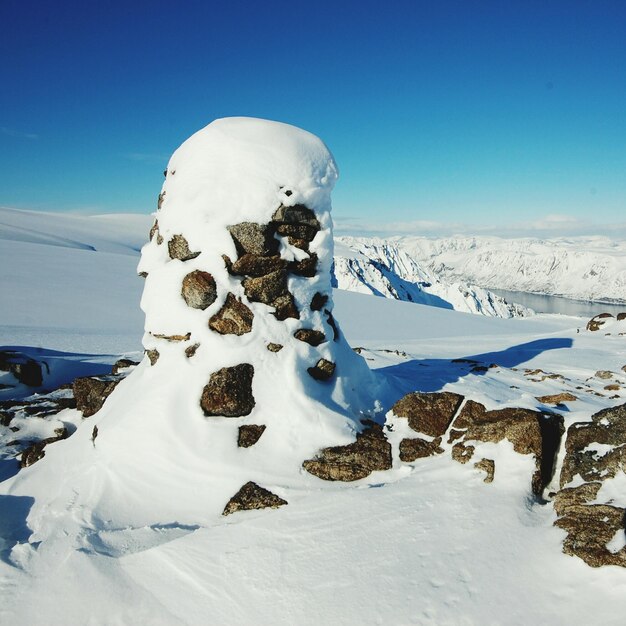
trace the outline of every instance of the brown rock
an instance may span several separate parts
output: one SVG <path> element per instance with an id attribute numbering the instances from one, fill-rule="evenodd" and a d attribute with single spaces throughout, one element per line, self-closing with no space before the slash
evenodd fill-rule
<path id="1" fill-rule="evenodd" d="M 148 357 L 151 364 L 153 366 L 155 365 L 159 358 L 160 354 L 157 349 L 149 349 L 151 350 L 146 350 L 145 352 Z"/>
<path id="2" fill-rule="evenodd" d="M 274 300 L 271 305 L 275 307 L 275 311 L 274 315 L 278 321 L 283 321 L 288 318 L 299 319 L 300 315 L 295 303 L 293 296 L 289 291 Z"/>
<path id="3" fill-rule="evenodd" d="M 585 328 L 590 331 L 598 331 L 606 322 L 608 318 L 613 318 L 613 315 L 606 313 L 602 313 L 595 316 L 589 320 Z"/>
<path id="4" fill-rule="evenodd" d="M 406 438 L 400 441 L 399 447 L 400 459 L 404 462 L 413 462 L 419 458 L 423 458 L 443 453 L 445 451 L 440 447 L 441 441 L 441 436 L 430 442 L 420 438 Z"/>
<path id="5" fill-rule="evenodd" d="M 238 255 L 241 256 L 248 253 L 263 256 L 275 256 L 278 252 L 279 246 L 278 242 L 273 235 L 273 229 L 271 226 L 248 222 L 245 222 L 228 227 L 236 247 Z"/>
<path id="6" fill-rule="evenodd" d="M 554 501 L 554 507 L 557 515 L 561 516 L 565 514 L 568 508 L 574 505 L 581 505 L 593 501 L 596 497 L 602 484 L 601 482 L 592 482 L 590 483 L 585 483 L 576 487 L 561 489 L 556 495 Z"/>
<path id="7" fill-rule="evenodd" d="M 306 252 L 310 251 L 309 250 L 309 243 L 307 240 L 289 236 L 288 239 L 289 244 L 302 250 Z"/>
<path id="8" fill-rule="evenodd" d="M 304 277 L 315 277 L 317 270 L 318 254 L 312 253 L 307 257 L 298 261 L 293 261 L 288 264 L 287 268 L 289 272 Z"/>
<path id="9" fill-rule="evenodd" d="M 159 339 L 163 339 L 170 342 L 180 342 L 187 341 L 191 338 L 191 333 L 187 332 L 189 333 L 183 334 L 175 334 L 171 335 L 156 333 L 149 333 L 154 337 Z"/>
<path id="10" fill-rule="evenodd" d="M 225 516 L 241 510 L 250 510 L 268 508 L 276 508 L 288 504 L 287 501 L 251 481 L 241 487 L 241 488 L 229 501 L 224 508 L 223 515 Z"/>
<path id="11" fill-rule="evenodd" d="M 605 386 L 604 387 L 605 390 L 612 391 L 617 391 L 621 390 L 621 386 L 619 384 L 613 383 Z"/>
<path id="12" fill-rule="evenodd" d="M 466 445 L 461 442 L 456 444 L 452 448 L 451 455 L 454 460 L 462 464 L 467 463 L 472 457 L 475 450 L 475 447 L 471 445 Z"/>
<path id="13" fill-rule="evenodd" d="M 200 347 L 200 343 L 195 343 L 195 344 L 188 346 L 185 350 L 185 354 L 187 358 L 191 358 L 191 357 L 195 356 L 196 353 L 198 348 Z"/>
<path id="14" fill-rule="evenodd" d="M 220 310 L 209 319 L 209 327 L 213 330 L 223 335 L 230 334 L 234 334 L 239 336 L 251 332 L 254 315 L 250 308 L 244 304 L 231 293 L 229 293 L 224 304 Z"/>
<path id="15" fill-rule="evenodd" d="M 364 478 L 374 471 L 383 471 L 392 468 L 392 455 L 391 446 L 387 440 L 380 426 L 374 425 L 359 433 L 355 442 L 351 444 L 326 448 L 320 451 L 315 459 L 304 461 L 303 466 L 306 471 L 324 480 L 349 482 Z"/>
<path id="16" fill-rule="evenodd" d="M 247 253 L 240 257 L 231 267 L 229 272 L 234 275 L 241 275 L 253 277 L 261 277 L 276 271 L 283 270 L 287 267 L 288 263 L 278 255 L 272 256 L 264 256 Z"/>
<path id="17" fill-rule="evenodd" d="M 327 310 L 325 311 L 326 315 L 327 321 L 333 332 L 333 340 L 336 341 L 339 339 L 339 329 L 337 324 L 332 314 Z"/>
<path id="18" fill-rule="evenodd" d="M 171 259 L 177 259 L 183 261 L 187 261 L 195 258 L 199 256 L 200 252 L 191 252 L 187 240 L 181 235 L 176 234 L 168 242 L 168 251 Z"/>
<path id="19" fill-rule="evenodd" d="M 577 397 L 570 393 L 566 392 L 562 392 L 562 393 L 537 397 L 535 398 L 540 402 L 546 404 L 560 404 L 564 402 L 569 402 L 576 401 Z"/>
<path id="20" fill-rule="evenodd" d="M 597 378 L 602 379 L 608 379 L 612 378 L 613 374 L 611 371 L 603 370 L 599 370 L 593 375 Z"/>
<path id="21" fill-rule="evenodd" d="M 276 230 L 280 235 L 311 242 L 320 229 L 320 225 L 315 215 L 315 213 L 303 205 L 296 205 L 289 207 L 281 205 L 274 214 L 272 218 L 273 222 L 277 225 Z"/>
<path id="22" fill-rule="evenodd" d="M 162 206 L 166 193 L 167 192 L 163 191 L 159 194 L 158 199 L 157 206 L 157 210 L 160 210 Z"/>
<path id="23" fill-rule="evenodd" d="M 448 443 L 452 443 L 457 440 L 462 438 L 464 436 L 465 432 L 464 430 L 459 430 L 452 428 L 449 432 L 448 440 L 447 441 Z"/>
<path id="24" fill-rule="evenodd" d="M 151 241 L 156 234 L 159 234 L 159 229 L 158 220 L 155 220 L 155 221 L 151 228 L 149 232 L 149 240 Z"/>
<path id="25" fill-rule="evenodd" d="M 626 547 L 615 553 L 611 552 L 606 546 L 618 532 L 624 533 L 625 509 L 603 504 L 589 504 L 583 505 L 573 504 L 565 508 L 563 516 L 556 520 L 555 525 L 563 529 L 568 533 L 563 545 L 563 552 L 580 558 L 592 567 L 598 567 L 606 565 L 615 565 L 626 567 Z"/>
<path id="26" fill-rule="evenodd" d="M 252 391 L 252 382 L 255 368 L 250 364 L 241 364 L 236 366 L 223 368 L 212 374 L 208 384 L 204 387 L 200 402 L 200 405 L 206 416 L 214 416 L 237 417 L 250 414 L 255 405 L 255 401 Z"/>
<path id="27" fill-rule="evenodd" d="M 186 275 L 183 280 L 182 285 L 181 294 L 187 305 L 193 308 L 204 310 L 214 303 L 217 297 L 217 289 L 215 281 L 212 275 L 207 272 L 196 270 Z"/>
<path id="28" fill-rule="evenodd" d="M 67 438 L 69 434 L 66 428 L 61 428 L 54 432 L 57 434 L 53 437 L 47 438 L 33 444 L 26 448 L 22 453 L 20 464 L 20 468 L 25 468 L 30 466 L 45 456 L 45 452 L 44 448 L 51 443 Z"/>
<path id="29" fill-rule="evenodd" d="M 443 436 L 463 400 L 463 396 L 451 392 L 433 393 L 426 393 L 414 392 L 405 396 L 392 407 L 393 414 L 401 418 L 408 418 L 409 427 L 416 432 L 420 432 L 432 437 Z"/>
<path id="30" fill-rule="evenodd" d="M 278 352 L 283 349 L 283 345 L 275 343 L 268 343 L 267 348 L 270 352 L 274 352 L 274 353 Z"/>
<path id="31" fill-rule="evenodd" d="M 133 368 L 139 364 L 131 359 L 122 358 L 115 362 L 112 368 L 111 375 L 117 375 L 122 370 L 130 368 Z"/>
<path id="32" fill-rule="evenodd" d="M 316 292 L 312 299 L 310 306 L 311 310 L 315 311 L 319 311 L 325 306 L 328 301 L 328 295 L 321 294 L 320 292 Z"/>
<path id="33" fill-rule="evenodd" d="M 266 429 L 266 425 L 243 425 L 238 428 L 238 447 L 248 448 L 256 444 Z"/>
<path id="34" fill-rule="evenodd" d="M 307 368 L 307 372 L 315 379 L 321 381 L 326 381 L 330 379 L 333 375 L 335 371 L 335 364 L 327 360 L 322 358 L 317 362 L 315 366 Z"/>
<path id="35" fill-rule="evenodd" d="M 82 412 L 83 417 L 89 417 L 93 415 L 101 409 L 106 399 L 113 391 L 121 379 L 108 376 L 100 377 L 80 377 L 75 379 L 73 383 L 73 392 L 76 403 L 76 408 Z"/>
<path id="36" fill-rule="evenodd" d="M 294 333 L 294 337 L 300 341 L 304 342 L 314 347 L 318 346 L 326 341 L 325 333 L 312 329 L 299 329 Z"/>
<path id="37" fill-rule="evenodd" d="M 287 294 L 287 272 L 284 270 L 278 270 L 262 277 L 251 277 L 245 278 L 242 282 L 247 297 L 254 302 L 261 302 L 265 304 L 271 305 L 281 296 Z"/>
<path id="38" fill-rule="evenodd" d="M 559 415 L 546 414 L 525 409 L 513 408 L 491 411 L 487 411 L 482 404 L 469 400 L 453 424 L 453 429 L 466 428 L 464 441 L 498 442 L 506 439 L 512 443 L 515 451 L 521 454 L 534 454 L 536 469 L 531 481 L 532 492 L 539 496 L 552 477 L 556 455 L 558 451 L 563 431 L 563 418 Z"/>
<path id="39" fill-rule="evenodd" d="M 484 479 L 484 483 L 489 483 L 493 482 L 495 471 L 495 464 L 493 460 L 484 458 L 474 464 L 474 467 L 479 470 L 486 472 L 486 476 Z"/>

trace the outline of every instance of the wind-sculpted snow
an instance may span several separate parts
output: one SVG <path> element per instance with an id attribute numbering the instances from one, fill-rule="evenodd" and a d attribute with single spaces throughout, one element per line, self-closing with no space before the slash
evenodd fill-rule
<path id="1" fill-rule="evenodd" d="M 548 294 L 583 300 L 626 302 L 626 242 L 613 240 L 604 237 L 541 239 L 503 239 L 495 237 L 456 237 L 436 239 L 415 237 L 396 237 L 394 242 L 443 279 L 469 281 L 487 288 Z"/>
<path id="2" fill-rule="evenodd" d="M 461 282 L 451 282 L 440 279 L 438 275 L 424 264 L 418 262 L 399 245 L 384 240 L 346 237 L 339 237 L 335 250 L 334 275 L 338 288 L 350 291 L 365 293 L 465 312 L 505 318 L 528 316 L 534 314 L 531 310 L 517 304 L 510 304 L 502 298 L 483 288 Z"/>

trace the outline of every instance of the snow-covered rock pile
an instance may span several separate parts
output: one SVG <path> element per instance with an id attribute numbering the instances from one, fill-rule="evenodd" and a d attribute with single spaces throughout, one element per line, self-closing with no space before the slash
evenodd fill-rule
<path id="1" fill-rule="evenodd" d="M 462 282 L 446 282 L 424 264 L 418 262 L 400 246 L 393 242 L 375 239 L 348 237 L 339 237 L 335 247 L 334 277 L 337 288 L 370 294 L 465 312 L 503 318 L 522 317 L 532 315 L 532 311 L 518 304 L 510 304 L 503 298 L 483 288 Z"/>

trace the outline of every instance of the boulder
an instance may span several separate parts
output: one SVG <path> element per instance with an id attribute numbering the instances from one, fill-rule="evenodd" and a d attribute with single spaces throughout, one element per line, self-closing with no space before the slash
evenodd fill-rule
<path id="1" fill-rule="evenodd" d="M 223 515 L 226 516 L 241 510 L 251 510 L 269 508 L 276 508 L 288 504 L 287 501 L 274 494 L 268 490 L 251 481 L 242 486 L 240 490 L 232 497 L 226 505 L 223 511 Z"/>
<path id="2" fill-rule="evenodd" d="M 246 296 L 253 302 L 260 302 L 271 306 L 279 297 L 287 294 L 287 272 L 284 270 L 278 270 L 264 276 L 245 278 L 242 282 Z"/>
<path id="3" fill-rule="evenodd" d="M 181 294 L 187 305 L 193 308 L 204 310 L 214 303 L 217 297 L 217 289 L 215 281 L 212 275 L 207 272 L 197 270 L 188 274 L 183 278 L 182 285 Z"/>
<path id="4" fill-rule="evenodd" d="M 314 459 L 304 461 L 303 468 L 310 473 L 324 480 L 349 482 L 365 478 L 374 471 L 383 471 L 392 468 L 392 452 L 391 447 L 379 425 L 372 425 L 357 435 L 356 441 L 351 444 L 322 449 Z"/>
<path id="5" fill-rule="evenodd" d="M 294 337 L 300 341 L 304 342 L 314 347 L 316 347 L 325 342 L 326 340 L 324 333 L 313 329 L 299 329 L 294 333 Z"/>
<path id="6" fill-rule="evenodd" d="M 250 308 L 244 304 L 231 293 L 229 293 L 224 304 L 220 310 L 209 319 L 209 327 L 213 330 L 223 335 L 232 334 L 240 336 L 247 333 L 251 332 L 254 315 Z"/>
<path id="7" fill-rule="evenodd" d="M 154 366 L 158 360 L 160 355 L 160 353 L 155 349 L 149 349 L 145 351 L 146 356 L 147 355 L 151 365 Z"/>
<path id="8" fill-rule="evenodd" d="M 275 343 L 268 343 L 267 346 L 267 350 L 274 353 L 278 352 L 283 349 L 283 345 Z"/>
<path id="9" fill-rule="evenodd" d="M 252 382 L 254 374 L 254 369 L 252 365 L 244 363 L 236 366 L 223 368 L 211 374 L 209 382 L 204 388 L 201 396 L 200 405 L 206 416 L 240 417 L 250 414 L 256 404 L 252 391 Z"/>
<path id="10" fill-rule="evenodd" d="M 229 226 L 228 229 L 235 244 L 236 249 L 239 256 L 247 254 L 251 254 L 263 256 L 273 256 L 278 253 L 279 245 L 278 241 L 273 236 L 273 228 L 269 225 L 263 225 L 258 223 L 244 222 L 235 225 Z"/>
<path id="11" fill-rule="evenodd" d="M 326 305 L 328 301 L 328 295 L 321 294 L 320 292 L 316 292 L 313 297 L 310 304 L 310 309 L 314 311 L 319 311 L 323 309 Z"/>
<path id="12" fill-rule="evenodd" d="M 408 419 L 409 427 L 416 432 L 422 433 L 432 437 L 443 436 L 463 401 L 463 396 L 452 392 L 432 393 L 413 392 L 405 396 L 393 405 L 392 410 L 397 417 Z"/>
<path id="13" fill-rule="evenodd" d="M 93 415 L 101 409 L 106 399 L 113 391 L 122 379 L 111 376 L 103 376 L 99 377 L 80 377 L 75 379 L 73 383 L 73 392 L 76 403 L 76 408 L 82 412 L 83 417 L 89 417 Z"/>
<path id="14" fill-rule="evenodd" d="M 311 377 L 317 380 L 322 381 L 326 381 L 330 379 L 333 375 L 335 371 L 335 364 L 323 358 L 319 359 L 315 366 L 307 368 L 307 371 Z"/>
<path id="15" fill-rule="evenodd" d="M 272 218 L 278 234 L 300 240 L 309 242 L 313 240 L 315 236 L 320 229 L 320 224 L 316 217 L 314 212 L 303 205 L 296 205 L 289 207 L 281 205 L 274 214 Z"/>
<path id="16" fill-rule="evenodd" d="M 451 453 L 452 459 L 462 464 L 466 464 L 472 457 L 475 450 L 475 446 L 469 445 L 468 446 L 461 442 L 455 444 L 452 448 Z"/>
<path id="17" fill-rule="evenodd" d="M 265 256 L 247 253 L 234 262 L 229 270 L 232 275 L 240 275 L 252 277 L 261 277 L 276 271 L 283 270 L 287 267 L 288 262 L 284 260 L 278 255 L 272 256 Z"/>

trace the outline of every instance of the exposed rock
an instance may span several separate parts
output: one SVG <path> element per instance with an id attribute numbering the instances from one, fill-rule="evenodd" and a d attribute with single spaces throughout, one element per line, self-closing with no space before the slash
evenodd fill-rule
<path id="1" fill-rule="evenodd" d="M 451 453 L 452 459 L 462 464 L 466 464 L 472 457 L 475 450 L 475 447 L 471 445 L 466 445 L 462 442 L 455 444 L 452 448 Z"/>
<path id="2" fill-rule="evenodd" d="M 241 275 L 253 277 L 261 277 L 279 270 L 283 270 L 287 267 L 288 263 L 278 255 L 274 256 L 264 256 L 247 253 L 240 257 L 231 267 L 229 271 L 234 275 Z"/>
<path id="3" fill-rule="evenodd" d="M 83 417 L 89 417 L 93 415 L 101 409 L 106 399 L 113 391 L 117 385 L 122 379 L 109 376 L 103 376 L 101 377 L 80 377 L 75 379 L 73 383 L 73 392 L 76 403 L 76 408 L 82 412 Z"/>
<path id="4" fill-rule="evenodd" d="M 171 259 L 177 259 L 183 261 L 187 261 L 195 258 L 199 256 L 200 252 L 192 252 L 189 247 L 187 240 L 181 235 L 176 234 L 168 242 L 168 251 Z"/>
<path id="5" fill-rule="evenodd" d="M 266 425 L 256 425 L 253 424 L 249 425 L 245 425 L 239 426 L 238 433 L 238 447 L 248 448 L 256 444 L 266 429 Z"/>
<path id="6" fill-rule="evenodd" d="M 449 432 L 448 440 L 447 441 L 448 443 L 452 443 L 457 440 L 462 438 L 464 436 L 465 432 L 464 430 L 459 430 L 452 428 Z"/>
<path id="7" fill-rule="evenodd" d="M 495 471 L 495 464 L 493 460 L 484 458 L 474 464 L 474 467 L 479 470 L 486 472 L 486 477 L 483 479 L 485 483 L 489 483 L 493 482 Z"/>
<path id="8" fill-rule="evenodd" d="M 40 387 L 43 383 L 43 378 L 42 365 L 33 359 L 20 352 L 12 350 L 4 350 L 0 352 L 0 370 L 9 372 L 21 383 L 27 386 L 34 387 Z"/>
<path id="9" fill-rule="evenodd" d="M 185 349 L 185 354 L 187 358 L 190 358 L 196 355 L 197 349 L 200 347 L 200 343 L 196 343 L 189 346 Z"/>
<path id="10" fill-rule="evenodd" d="M 5 427 L 9 426 L 14 416 L 14 414 L 6 411 L 0 411 L 0 425 Z"/>
<path id="11" fill-rule="evenodd" d="M 322 358 L 317 362 L 315 366 L 307 368 L 307 372 L 315 379 L 321 381 L 325 381 L 329 380 L 333 376 L 335 369 L 335 364 L 327 360 Z"/>
<path id="12" fill-rule="evenodd" d="M 555 525 L 567 531 L 568 534 L 563 544 L 563 552 L 580 558 L 592 567 L 598 567 L 606 565 L 615 565 L 626 567 L 626 547 L 612 553 L 606 546 L 617 533 L 624 533 L 624 523 L 625 509 L 605 504 L 593 504 L 581 505 L 573 504 L 564 508 L 563 516 L 556 520 Z"/>
<path id="13" fill-rule="evenodd" d="M 306 252 L 310 251 L 309 250 L 309 242 L 304 239 L 299 239 L 295 237 L 289 236 L 288 239 L 288 243 L 293 246 L 298 248 Z"/>
<path id="14" fill-rule="evenodd" d="M 412 462 L 418 459 L 436 455 L 445 452 L 440 446 L 441 442 L 441 436 L 431 442 L 420 438 L 406 438 L 400 441 L 399 447 L 400 459 L 404 462 Z"/>
<path id="15" fill-rule="evenodd" d="M 251 481 L 241 487 L 241 488 L 229 501 L 224 508 L 223 515 L 225 516 L 241 510 L 250 510 L 268 508 L 277 508 L 288 503 L 283 499 L 264 488 Z"/>
<path id="16" fill-rule="evenodd" d="M 146 354 L 152 366 L 154 366 L 158 360 L 160 353 L 155 349 L 150 349 L 145 351 Z"/>
<path id="17" fill-rule="evenodd" d="M 196 270 L 186 275 L 182 282 L 181 294 L 187 305 L 193 308 L 204 310 L 214 303 L 217 297 L 217 289 L 215 281 L 213 277 L 210 273 L 200 270 Z"/>
<path id="18" fill-rule="evenodd" d="M 325 333 L 312 329 L 299 329 L 294 333 L 294 337 L 300 341 L 304 342 L 314 347 L 318 346 L 326 341 Z"/>
<path id="19" fill-rule="evenodd" d="M 163 191 L 159 194 L 158 198 L 157 207 L 157 211 L 161 209 L 166 193 L 167 192 Z"/>
<path id="20" fill-rule="evenodd" d="M 279 322 L 289 318 L 299 319 L 299 312 L 297 308 L 292 294 L 288 292 L 281 296 L 280 296 L 271 303 L 275 308 L 275 313 L 273 314 Z"/>
<path id="21" fill-rule="evenodd" d="M 224 335 L 229 334 L 242 335 L 251 332 L 254 315 L 250 308 L 244 304 L 231 293 L 229 293 L 224 304 L 220 310 L 209 319 L 209 327 L 213 330 Z"/>
<path id="22" fill-rule="evenodd" d="M 351 444 L 326 448 L 320 451 L 315 459 L 304 461 L 303 466 L 306 471 L 324 480 L 349 482 L 364 478 L 374 471 L 383 471 L 392 468 L 392 458 L 391 447 L 379 425 L 373 425 L 357 435 L 356 441 Z"/>
<path id="23" fill-rule="evenodd" d="M 570 393 L 566 392 L 562 392 L 562 393 L 537 397 L 535 398 L 540 402 L 546 404 L 560 404 L 564 402 L 569 402 L 576 401 L 577 397 Z"/>
<path id="24" fill-rule="evenodd" d="M 311 253 L 309 256 L 298 261 L 293 261 L 288 264 L 287 268 L 289 272 L 304 277 L 313 277 L 316 275 L 318 258 L 317 254 Z"/>
<path id="25" fill-rule="evenodd" d="M 433 393 L 425 393 L 415 392 L 406 395 L 392 406 L 393 413 L 399 418 L 408 418 L 409 427 L 416 432 L 420 432 L 432 437 L 442 436 L 446 431 L 463 400 L 463 396 L 451 392 Z"/>
<path id="26" fill-rule="evenodd" d="M 279 246 L 278 242 L 273 236 L 273 229 L 271 226 L 248 222 L 245 222 L 228 227 L 236 247 L 238 255 L 251 254 L 263 256 L 275 256 L 278 252 Z"/>
<path id="27" fill-rule="evenodd" d="M 68 432 L 65 427 L 55 430 L 55 436 L 44 439 L 31 445 L 22 452 L 20 463 L 21 468 L 29 467 L 45 456 L 44 448 L 51 443 L 64 439 L 68 437 Z"/>
<path id="28" fill-rule="evenodd" d="M 310 308 L 314 311 L 320 311 L 325 306 L 328 301 L 328 295 L 326 295 L 316 292 L 311 301 Z"/>
<path id="29" fill-rule="evenodd" d="M 339 330 L 336 322 L 331 312 L 325 310 L 327 321 L 333 332 L 333 340 L 338 342 L 339 336 Z"/>
<path id="30" fill-rule="evenodd" d="M 612 391 L 617 391 L 621 390 L 621 386 L 619 384 L 613 383 L 605 386 L 604 387 L 605 390 Z"/>
<path id="31" fill-rule="evenodd" d="M 281 205 L 273 215 L 272 220 L 277 226 L 276 230 L 281 235 L 311 242 L 320 229 L 320 225 L 315 215 L 315 213 L 303 205 L 296 205 L 289 207 Z"/>
<path id="32" fill-rule="evenodd" d="M 252 382 L 255 368 L 250 364 L 241 364 L 236 366 L 223 368 L 212 374 L 208 384 L 204 387 L 200 402 L 200 405 L 206 416 L 214 416 L 237 417 L 250 414 L 255 405 L 255 401 L 252 391 Z"/>
<path id="33" fill-rule="evenodd" d="M 531 487 L 534 494 L 540 496 L 552 477 L 556 455 L 559 448 L 563 429 L 563 416 L 543 413 L 526 409 L 510 408 L 492 411 L 487 411 L 483 405 L 470 400 L 465 404 L 458 417 L 454 420 L 453 427 L 458 430 L 465 428 L 464 441 L 499 442 L 506 439 L 512 443 L 515 451 L 521 454 L 534 454 L 536 470 L 531 481 Z"/>
<path id="34" fill-rule="evenodd" d="M 598 331 L 606 322 L 608 318 L 613 318 L 613 315 L 606 313 L 602 313 L 595 316 L 588 321 L 586 327 L 587 331 Z"/>
<path id="35" fill-rule="evenodd" d="M 616 319 L 617 321 L 621 321 L 625 319 L 626 319 L 626 312 L 621 312 L 617 314 Z"/>
<path id="36" fill-rule="evenodd" d="M 138 363 L 130 359 L 123 358 L 116 361 L 112 367 L 111 375 L 117 375 L 121 370 L 130 368 L 134 367 L 138 365 Z"/>
<path id="37" fill-rule="evenodd" d="M 566 488 L 561 489 L 556 495 L 554 499 L 554 506 L 556 513 L 560 516 L 564 515 L 568 508 L 574 505 L 581 505 L 593 501 L 597 496 L 599 490 L 602 485 L 602 482 L 585 483 L 576 487 Z"/>
<path id="38" fill-rule="evenodd" d="M 605 409 L 593 415 L 591 422 L 578 422 L 571 425 L 568 429 L 565 444 L 565 455 L 561 471 L 560 482 L 562 488 L 573 480 L 576 475 L 580 475 L 582 479 L 588 482 L 601 481 L 613 477 L 626 466 L 626 404 Z M 594 444 L 598 444 L 604 449 L 601 453 L 596 451 Z M 613 446 L 612 450 L 606 452 L 606 446 Z"/>
<path id="39" fill-rule="evenodd" d="M 151 241 L 155 235 L 159 233 L 159 229 L 158 220 L 155 220 L 149 232 L 149 240 Z"/>
<path id="40" fill-rule="evenodd" d="M 163 339 L 170 342 L 179 342 L 188 341 L 191 337 L 191 333 L 187 332 L 189 333 L 183 334 L 175 334 L 171 335 L 156 333 L 150 333 L 154 337 L 159 339 Z"/>
<path id="41" fill-rule="evenodd" d="M 267 351 L 268 350 L 275 353 L 278 352 L 283 349 L 283 345 L 275 343 L 268 343 L 267 347 Z"/>
<path id="42" fill-rule="evenodd" d="M 593 375 L 597 378 L 602 379 L 608 379 L 612 378 L 613 374 L 611 371 L 605 370 L 599 370 Z"/>
<path id="43" fill-rule="evenodd" d="M 287 293 L 287 272 L 284 270 L 279 270 L 260 277 L 251 277 L 245 278 L 242 282 L 247 297 L 254 302 L 259 302 L 270 305 L 281 296 Z"/>

